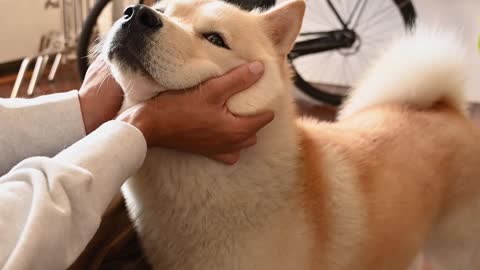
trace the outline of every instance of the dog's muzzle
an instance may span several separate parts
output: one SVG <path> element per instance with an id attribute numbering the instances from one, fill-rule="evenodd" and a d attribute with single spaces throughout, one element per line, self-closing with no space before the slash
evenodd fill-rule
<path id="1" fill-rule="evenodd" d="M 115 58 L 120 61 L 126 63 L 130 66 L 134 67 L 142 62 L 141 57 L 147 45 L 149 39 L 148 37 L 162 28 L 163 24 L 161 17 L 156 11 L 151 8 L 144 5 L 132 5 L 125 9 L 123 17 L 116 23 L 120 24 L 115 33 L 109 48 L 108 58 L 111 60 Z"/>
<path id="2" fill-rule="evenodd" d="M 143 5 L 133 5 L 126 8 L 124 12 L 122 27 L 128 28 L 133 32 L 153 30 L 157 30 L 163 26 L 163 24 L 160 17 L 155 10 Z"/>

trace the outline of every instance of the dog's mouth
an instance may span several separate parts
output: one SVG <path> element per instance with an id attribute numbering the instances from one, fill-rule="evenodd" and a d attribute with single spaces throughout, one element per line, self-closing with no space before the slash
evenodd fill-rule
<path id="1" fill-rule="evenodd" d="M 128 31 L 124 31 L 123 29 L 119 29 L 115 34 L 110 44 L 109 45 L 107 57 L 110 62 L 114 62 L 122 69 L 127 69 L 128 71 L 137 73 L 151 80 L 153 80 L 152 74 L 147 69 L 143 59 L 146 52 L 145 53 L 146 42 L 145 38 L 132 38 Z M 141 34 L 136 34 L 132 36 L 138 36 Z"/>
<path id="2" fill-rule="evenodd" d="M 106 55 L 109 61 L 120 69 L 121 72 L 128 72 L 137 74 L 154 81 L 154 76 L 149 72 L 148 63 L 148 51 L 151 43 L 150 36 L 161 30 L 162 23 L 160 18 L 154 10 L 142 5 L 138 5 L 127 8 L 123 17 L 118 20 L 112 30 L 106 50 Z"/>
<path id="3" fill-rule="evenodd" d="M 114 61 L 114 59 L 121 69 L 128 69 L 128 71 L 136 73 L 153 81 L 152 75 L 148 71 L 145 66 L 136 54 L 128 47 L 124 45 L 120 45 L 112 44 L 111 48 L 109 51 L 108 57 L 110 61 Z"/>

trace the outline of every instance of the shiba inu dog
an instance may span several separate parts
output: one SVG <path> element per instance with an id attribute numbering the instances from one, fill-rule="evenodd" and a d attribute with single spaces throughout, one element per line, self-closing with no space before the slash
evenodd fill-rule
<path id="1" fill-rule="evenodd" d="M 226 166 L 196 155 L 164 149 L 150 149 L 142 169 L 124 185 L 123 191 L 131 217 L 140 236 L 147 257 L 154 269 L 232 269 L 406 270 L 422 250 L 444 269 L 471 270 L 480 268 L 480 223 L 477 218 L 480 211 L 480 132 L 467 120 L 462 83 L 464 78 L 462 50 L 454 36 L 447 33 L 420 30 L 396 40 L 355 87 L 335 123 L 324 123 L 309 119 L 297 119 L 291 95 L 291 79 L 286 57 L 294 42 L 301 26 L 305 3 L 298 0 L 285 3 L 268 10 L 245 11 L 224 2 L 212 0 L 164 1 L 153 8 L 139 5 L 129 8 L 112 29 L 103 47 L 103 54 L 108 59 L 115 77 L 127 93 L 124 109 L 154 96 L 164 89 L 184 89 L 226 72 L 239 64 L 259 59 L 265 66 L 265 74 L 253 87 L 232 97 L 227 104 L 229 110 L 238 115 L 248 115 L 267 110 L 275 111 L 276 119 L 259 133 L 257 145 L 243 152 L 241 160 L 235 166 Z"/>

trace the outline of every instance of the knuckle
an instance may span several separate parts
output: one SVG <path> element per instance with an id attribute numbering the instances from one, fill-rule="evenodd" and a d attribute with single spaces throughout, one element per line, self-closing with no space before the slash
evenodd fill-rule
<path id="1" fill-rule="evenodd" d="M 250 135 L 249 132 L 248 132 L 244 130 L 240 130 L 242 131 L 238 131 L 236 134 L 237 141 L 243 141 L 247 139 L 248 139 L 249 135 Z"/>
<path id="2" fill-rule="evenodd" d="M 229 142 L 227 143 L 233 144 L 237 144 L 240 140 L 241 142 L 241 139 L 239 135 L 233 134 L 234 135 L 230 135 L 230 136 L 227 141 Z"/>
<path id="3" fill-rule="evenodd" d="M 243 73 L 240 77 L 240 82 L 242 86 L 245 86 L 249 84 L 250 82 L 250 77 L 248 73 Z"/>
<path id="4" fill-rule="evenodd" d="M 241 133 L 240 133 L 237 132 L 233 133 L 229 136 L 228 141 L 231 144 L 237 144 L 242 141 L 244 140 L 244 135 Z"/>

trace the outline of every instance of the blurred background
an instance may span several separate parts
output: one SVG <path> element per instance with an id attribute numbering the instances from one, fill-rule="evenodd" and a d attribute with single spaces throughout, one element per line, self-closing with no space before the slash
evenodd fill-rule
<path id="1" fill-rule="evenodd" d="M 480 28 L 480 0 L 470 0 L 307 0 L 307 10 L 301 34 L 290 58 L 296 73 L 294 90 L 302 113 L 315 115 L 328 121 L 334 118 L 336 109 L 351 85 L 365 69 L 378 52 L 387 45 L 391 38 L 406 31 L 415 24 L 425 24 L 456 31 L 468 49 L 469 79 L 467 83 L 467 99 L 472 103 L 471 110 L 474 116 L 477 109 L 476 103 L 480 103 L 480 53 L 478 47 Z M 30 97 L 78 88 L 89 61 L 88 55 L 97 41 L 122 14 L 125 7 L 131 4 L 138 4 L 139 0 L 0 0 L 0 9 L 4 11 L 0 19 L 1 27 L 0 42 L 0 97 Z M 258 6 L 267 7 L 274 4 L 274 0 L 231 0 L 246 9 Z M 143 4 L 152 4 L 153 1 L 144 0 Z"/>

